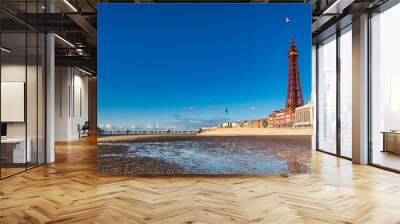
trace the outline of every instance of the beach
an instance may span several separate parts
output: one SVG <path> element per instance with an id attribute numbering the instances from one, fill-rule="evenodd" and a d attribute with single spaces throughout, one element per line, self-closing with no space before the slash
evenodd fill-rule
<path id="1" fill-rule="evenodd" d="M 298 129 L 297 132 L 287 130 L 280 135 L 274 130 L 265 131 L 257 129 L 233 130 L 218 129 L 211 131 L 207 131 L 197 135 L 146 135 L 114 136 L 100 137 L 98 143 L 98 172 L 107 174 L 142 175 L 166 175 L 207 174 L 287 174 L 306 173 L 310 171 L 311 145 L 311 130 Z"/>
<path id="2" fill-rule="evenodd" d="M 131 135 L 109 136 L 102 136 L 97 138 L 97 141 L 101 143 L 104 142 L 138 142 L 161 141 L 175 141 L 196 139 L 202 136 L 310 136 L 314 133 L 312 128 L 215 128 L 213 129 L 205 129 L 200 133 L 196 135 Z"/>
<path id="3" fill-rule="evenodd" d="M 123 156 L 109 156 L 105 157 L 99 155 L 97 163 L 97 171 L 100 173 L 120 175 L 128 175 L 141 176 L 149 174 L 161 174 L 165 175 L 178 174 L 189 174 L 191 173 L 178 165 L 169 163 L 149 157 L 145 157 L 135 158 Z M 108 152 L 118 153 L 118 152 L 123 154 L 127 151 L 127 147 L 123 146 L 101 146 L 101 154 L 105 154 Z"/>

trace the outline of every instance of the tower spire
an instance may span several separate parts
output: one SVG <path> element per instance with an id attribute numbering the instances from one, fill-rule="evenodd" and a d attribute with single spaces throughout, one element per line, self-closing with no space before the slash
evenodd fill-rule
<path id="1" fill-rule="evenodd" d="M 294 111 L 296 107 L 303 106 L 304 104 L 304 99 L 302 93 L 300 81 L 300 76 L 298 66 L 298 50 L 295 43 L 294 39 L 292 34 L 292 36 L 289 48 L 288 57 L 289 64 L 288 79 L 288 88 L 286 102 L 286 111 Z"/>

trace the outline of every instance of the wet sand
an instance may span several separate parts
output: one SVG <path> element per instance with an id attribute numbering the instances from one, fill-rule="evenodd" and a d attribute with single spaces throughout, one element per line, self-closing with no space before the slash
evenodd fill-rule
<path id="1" fill-rule="evenodd" d="M 142 175 L 154 175 L 193 174 L 193 170 L 186 170 L 178 164 L 174 163 L 170 163 L 156 158 L 148 157 L 128 157 L 129 147 L 119 143 L 159 142 L 184 141 L 194 141 L 192 140 L 226 142 L 224 143 L 234 142 L 258 148 L 256 152 L 263 151 L 278 158 L 286 161 L 288 170 L 288 174 L 305 173 L 309 172 L 310 168 L 311 150 L 311 136 L 306 135 L 298 136 L 280 136 L 276 135 L 268 136 L 210 136 L 188 135 L 167 135 L 165 136 L 112 136 L 112 140 L 102 141 L 108 143 L 117 143 L 117 144 L 99 144 L 98 170 L 102 173 L 115 174 Z M 107 156 L 111 153 L 120 156 Z M 226 153 L 233 153 L 228 150 Z"/>
<path id="2" fill-rule="evenodd" d="M 107 174 L 126 175 L 131 175 L 140 176 L 152 174 L 155 175 L 162 175 L 185 174 L 190 174 L 190 172 L 186 170 L 182 167 L 176 164 L 169 163 L 149 157 L 132 157 L 122 156 L 108 157 L 110 156 L 103 157 L 102 155 L 109 153 L 125 153 L 129 150 L 127 146 L 101 145 L 103 146 L 99 146 L 97 165 L 97 169 L 99 173 Z"/>
<path id="3" fill-rule="evenodd" d="M 158 175 L 186 175 L 192 173 L 175 164 L 171 164 L 166 162 L 149 157 L 134 158 L 130 157 L 105 157 L 98 159 L 98 164 L 97 169 L 99 173 L 117 175 L 131 175 L 135 176 Z"/>

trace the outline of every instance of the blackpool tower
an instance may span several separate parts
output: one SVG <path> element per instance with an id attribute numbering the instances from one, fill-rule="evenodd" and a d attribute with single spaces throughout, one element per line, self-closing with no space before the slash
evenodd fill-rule
<path id="1" fill-rule="evenodd" d="M 292 39 L 290 44 L 288 56 L 289 63 L 288 80 L 288 88 L 286 102 L 286 111 L 289 111 L 294 112 L 295 108 L 304 105 L 304 101 L 301 88 L 299 71 L 298 66 L 298 50 L 293 39 Z"/>

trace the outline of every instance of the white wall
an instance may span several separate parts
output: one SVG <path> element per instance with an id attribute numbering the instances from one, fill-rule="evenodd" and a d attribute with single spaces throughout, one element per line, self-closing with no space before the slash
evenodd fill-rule
<path id="1" fill-rule="evenodd" d="M 25 67 L 25 65 L 11 64 L 5 64 L 1 66 L 1 81 L 6 82 L 14 82 L 12 81 L 22 82 L 26 83 L 26 70 L 27 68 L 29 83 L 27 83 L 31 86 L 36 86 L 36 80 L 31 80 L 33 79 L 29 76 L 34 73 L 36 76 L 36 67 L 32 66 Z M 25 137 L 25 130 L 26 122 L 7 122 L 7 133 L 8 137 Z M 27 88 L 27 104 L 36 111 L 36 88 Z M 31 110 L 28 110 L 27 118 L 29 123 L 34 121 L 34 124 L 28 124 L 28 129 L 32 128 L 36 131 L 36 121 L 37 117 L 36 113 L 32 113 Z M 6 110 L 8 108 L 1 108 L 2 110 Z M 28 135 L 29 138 L 29 132 Z"/>
<path id="2" fill-rule="evenodd" d="M 45 148 L 44 135 L 45 133 L 44 128 L 45 124 L 44 115 L 44 86 L 42 68 L 28 65 L 26 68 L 25 64 L 11 63 L 9 64 L 5 63 L 1 67 L 1 82 L 23 82 L 26 86 L 26 108 L 24 102 L 20 112 L 27 115 L 27 119 L 20 122 L 5 122 L 7 125 L 7 137 L 12 138 L 24 138 L 26 135 L 29 140 L 31 150 L 32 160 L 34 163 L 38 157 L 40 163 L 44 163 L 44 152 Z M 5 107 L 0 108 L 3 112 L 16 113 L 15 111 L 6 111 L 12 109 Z M 7 98 L 7 95 L 2 95 L 2 98 Z M 22 94 L 24 94 L 24 90 L 22 90 Z"/>
<path id="3" fill-rule="evenodd" d="M 88 78 L 86 75 L 85 77 L 81 75 L 83 73 L 79 73 L 77 76 L 75 72 L 74 78 L 74 84 L 73 82 L 74 88 L 73 97 L 74 101 L 73 103 L 74 107 L 72 109 L 72 118 L 71 122 L 72 130 L 72 136 L 77 137 L 79 137 L 79 133 L 77 128 L 78 124 L 83 125 L 85 121 L 88 121 Z M 74 71 L 76 72 L 77 70 Z"/>
<path id="4" fill-rule="evenodd" d="M 83 125 L 88 119 L 88 77 L 75 68 L 67 67 L 56 67 L 55 98 L 55 141 L 67 141 L 79 138 L 78 125 Z"/>
<path id="5" fill-rule="evenodd" d="M 25 76 L 26 74 L 25 69 L 26 69 L 25 65 L 11 64 L 7 65 L 2 65 L 1 68 L 1 80 L 4 81 L 16 81 L 25 82 Z M 25 137 L 25 122 L 10 122 L 12 123 L 7 123 L 7 137 Z M 4 110 L 7 108 L 2 108 L 0 109 Z"/>
<path id="6" fill-rule="evenodd" d="M 54 112 L 55 118 L 55 141 L 60 140 L 59 141 L 63 140 L 68 139 L 68 134 L 69 130 L 68 119 L 69 114 L 68 109 L 69 105 L 68 104 L 69 97 L 68 93 L 68 89 L 70 84 L 68 72 L 69 71 L 67 67 L 56 67 L 55 70 L 55 114 Z"/>

